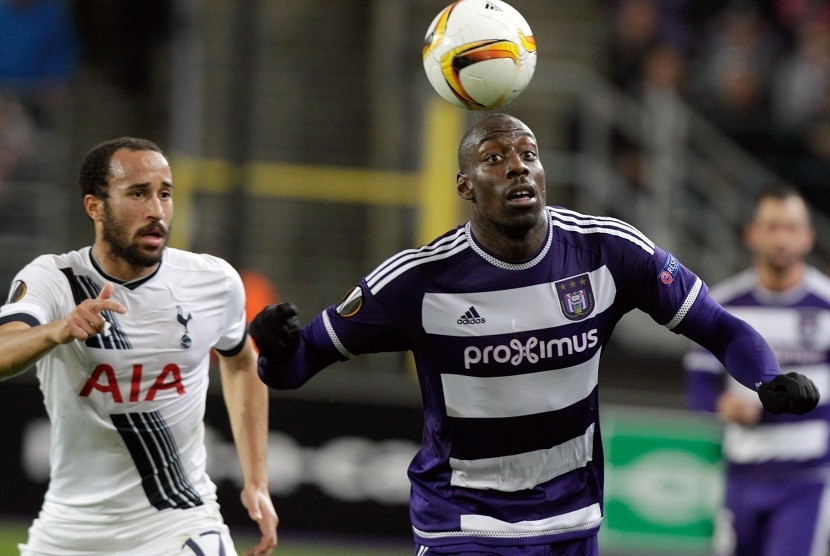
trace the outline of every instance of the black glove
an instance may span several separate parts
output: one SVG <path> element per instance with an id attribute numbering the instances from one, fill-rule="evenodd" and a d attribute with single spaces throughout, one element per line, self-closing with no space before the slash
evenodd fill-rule
<path id="1" fill-rule="evenodd" d="M 779 375 L 769 382 L 761 384 L 757 389 L 760 400 L 765 410 L 773 414 L 791 413 L 800 415 L 808 412 L 815 408 L 819 400 L 819 392 L 812 380 L 798 373 L 792 372 L 783 375 Z"/>
<path id="2" fill-rule="evenodd" d="M 269 305 L 256 315 L 248 327 L 249 333 L 253 339 L 262 355 L 273 361 L 287 361 L 293 356 L 300 342 L 300 330 L 297 307 L 290 303 L 282 303 L 275 305 Z"/>

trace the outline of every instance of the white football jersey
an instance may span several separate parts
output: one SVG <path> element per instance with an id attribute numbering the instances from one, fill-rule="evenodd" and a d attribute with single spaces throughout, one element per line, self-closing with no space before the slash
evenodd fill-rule
<path id="1" fill-rule="evenodd" d="M 240 276 L 228 263 L 216 257 L 167 248 L 156 273 L 126 284 L 105 274 L 86 248 L 68 254 L 39 256 L 17 274 L 7 305 L 0 308 L 0 324 L 19 319 L 36 326 L 65 317 L 84 299 L 97 297 L 106 280 L 115 284 L 112 298 L 128 308 L 125 314 L 104 312 L 108 329 L 84 342 L 76 340 L 57 347 L 37 363 L 37 374 L 51 423 L 50 482 L 43 506 L 70 519 L 100 523 L 115 522 L 125 517 L 136 518 L 166 509 L 187 509 L 216 501 L 215 487 L 207 475 L 203 425 L 211 347 L 229 355 L 241 348 L 246 335 L 245 298 Z"/>

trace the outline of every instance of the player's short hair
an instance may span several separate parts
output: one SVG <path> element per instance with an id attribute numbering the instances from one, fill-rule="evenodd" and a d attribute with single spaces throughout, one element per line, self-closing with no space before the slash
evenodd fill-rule
<path id="1" fill-rule="evenodd" d="M 781 201 L 791 198 L 797 198 L 803 201 L 807 210 L 808 223 L 811 221 L 810 209 L 809 205 L 800 190 L 792 184 L 782 180 L 776 180 L 763 187 L 755 194 L 752 212 L 749 217 L 750 221 L 755 218 L 758 208 L 762 201 L 770 199 Z"/>
<path id="2" fill-rule="evenodd" d="M 471 154 L 478 146 L 481 140 L 483 134 L 491 130 L 493 122 L 501 120 L 509 120 L 523 128 L 528 128 L 523 122 L 514 116 L 504 113 L 497 112 L 495 113 L 488 113 L 479 119 L 469 128 L 460 141 L 457 155 L 459 171 L 466 174 L 469 170 L 469 166 L 471 158 Z"/>
<path id="3" fill-rule="evenodd" d="M 108 195 L 108 182 L 111 159 L 114 153 L 122 148 L 132 151 L 152 151 L 164 154 L 158 145 L 149 140 L 131 137 L 121 137 L 103 142 L 90 149 L 85 156 L 80 166 L 79 175 L 79 184 L 82 196 L 89 194 L 105 199 Z"/>
<path id="4" fill-rule="evenodd" d="M 770 198 L 779 200 L 783 200 L 792 197 L 798 197 L 803 198 L 801 192 L 794 186 L 784 181 L 775 181 L 759 190 L 755 197 L 755 205 L 766 199 Z"/>

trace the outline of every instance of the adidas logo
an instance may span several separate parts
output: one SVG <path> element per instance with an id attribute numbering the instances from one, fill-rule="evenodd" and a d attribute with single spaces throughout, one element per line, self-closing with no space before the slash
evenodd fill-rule
<path id="1" fill-rule="evenodd" d="M 497 5 L 487 1 L 484 7 L 485 10 L 489 9 L 501 12 L 503 11 L 502 8 Z"/>
<path id="2" fill-rule="evenodd" d="M 480 316 L 475 307 L 471 306 L 464 314 L 457 319 L 457 324 L 467 325 L 470 324 L 481 324 L 486 322 L 484 318 Z"/>

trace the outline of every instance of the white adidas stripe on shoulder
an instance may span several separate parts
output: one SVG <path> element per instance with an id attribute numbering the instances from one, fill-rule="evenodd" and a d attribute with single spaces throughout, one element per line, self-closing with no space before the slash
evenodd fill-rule
<path id="1" fill-rule="evenodd" d="M 388 283 L 403 273 L 422 264 L 447 258 L 470 247 L 463 227 L 458 229 L 455 233 L 429 245 L 416 249 L 409 249 L 401 252 L 388 259 L 366 277 L 367 284 L 372 294 L 376 294 Z"/>
<path id="2" fill-rule="evenodd" d="M 389 267 L 394 265 L 397 261 L 414 256 L 418 256 L 430 253 L 440 249 L 456 241 L 458 237 L 464 234 L 463 226 L 455 232 L 455 233 L 439 239 L 427 245 L 416 248 L 405 249 L 388 258 L 366 277 L 367 282 L 371 281 L 378 275 L 388 270 Z"/>
<path id="3" fill-rule="evenodd" d="M 603 233 L 627 239 L 640 247 L 650 254 L 654 253 L 655 247 L 654 243 L 633 226 L 621 220 L 610 217 L 590 216 L 558 207 L 548 207 L 549 214 L 553 225 L 565 230 L 581 233 Z"/>
<path id="4" fill-rule="evenodd" d="M 563 219 L 574 223 L 581 222 L 592 224 L 604 224 L 613 225 L 625 229 L 642 238 L 645 242 L 653 244 L 643 233 L 634 226 L 627 222 L 613 217 L 605 216 L 587 215 L 568 209 L 561 207 L 548 207 L 549 211 L 557 215 Z"/>

